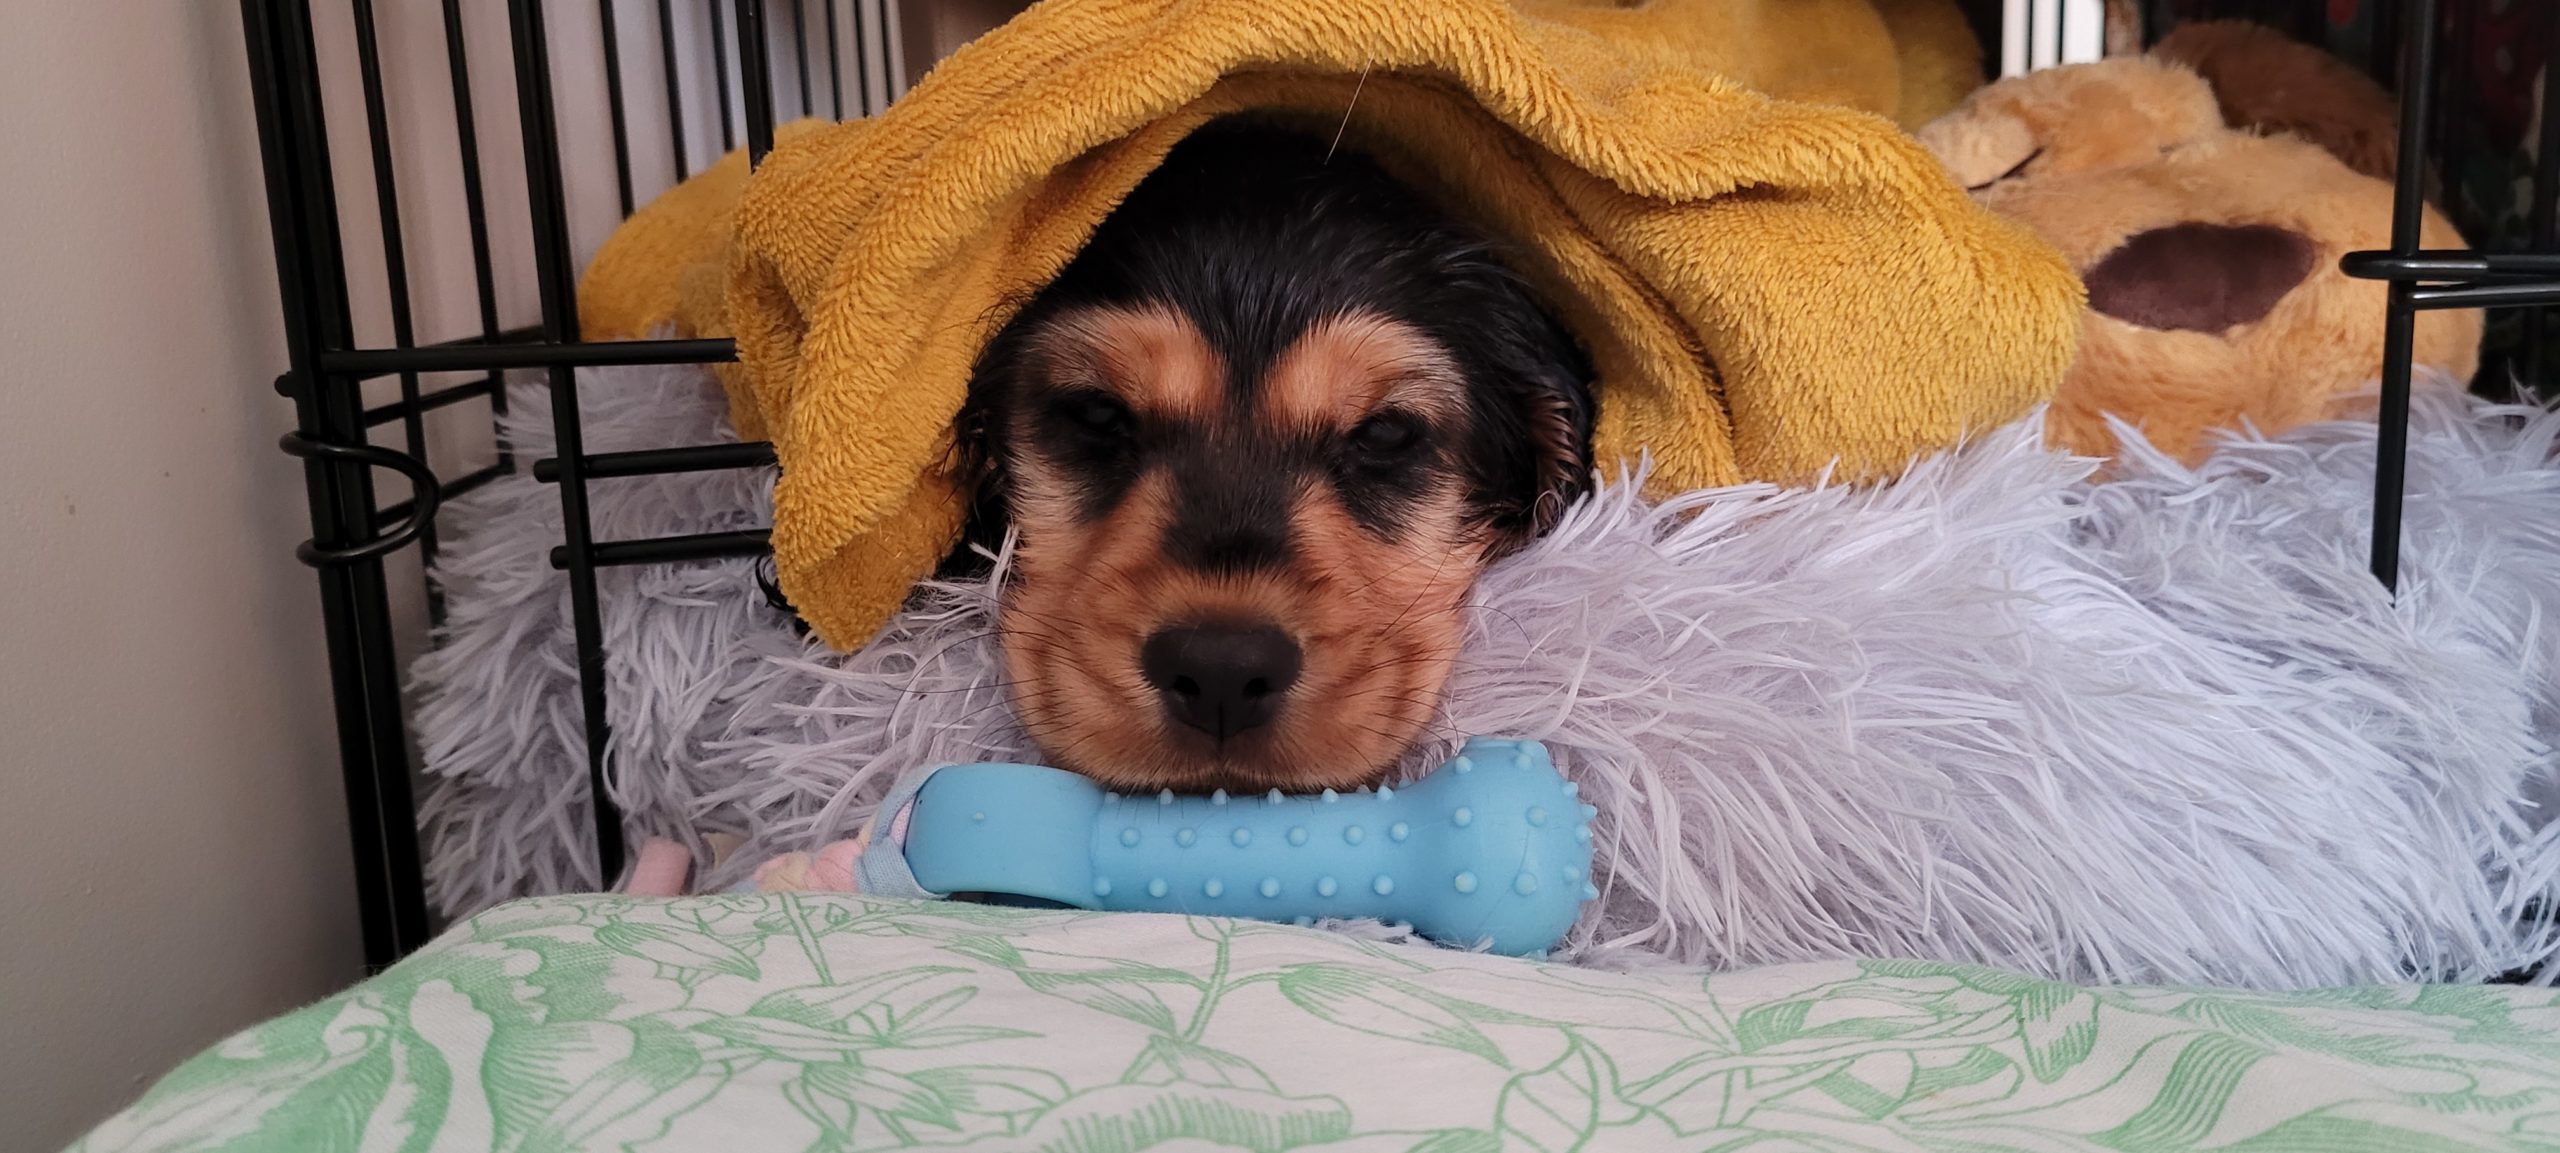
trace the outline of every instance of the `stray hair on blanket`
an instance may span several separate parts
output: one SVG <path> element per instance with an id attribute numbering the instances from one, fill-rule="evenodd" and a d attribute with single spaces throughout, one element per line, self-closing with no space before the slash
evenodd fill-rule
<path id="1" fill-rule="evenodd" d="M 1613 478 L 1541 543 L 1487 572 L 1469 609 L 1469 641 L 1421 767 L 1469 731 L 1543 739 L 1599 809 L 1603 893 L 1561 955 L 1586 964 L 1751 964 L 1854 955 L 1975 961 L 2057 980 L 2293 987 L 2419 980 L 2471 981 L 2539 965 L 2560 952 L 2560 832 L 2546 816 L 2560 796 L 2560 643 L 2560 414 L 2449 396 L 2422 402 L 2411 437 L 2406 566 L 2397 605 L 2363 568 L 2375 430 L 2363 423 L 2317 424 L 2272 441 L 2237 436 L 2196 469 L 2134 447 L 2113 483 L 2090 483 L 2091 462 L 2047 452 L 2032 421 L 1921 462 L 1892 487 L 1729 487 L 1647 504 L 1633 475 Z M 762 858 L 852 834 L 897 773 L 919 765 L 1036 756 L 1006 707 L 989 584 L 928 584 L 868 649 L 837 655 L 799 637 L 757 592 L 751 561 L 607 571 L 603 574 L 615 786 L 635 834 L 744 839 L 704 881 L 721 886 Z M 433 900 L 456 914 L 519 895 L 595 888 L 565 586 L 544 560 L 559 528 L 555 493 L 513 476 L 451 504 L 439 570 L 451 617 L 413 674 L 432 790 L 425 809 Z M 589 443 L 607 449 L 725 436 L 720 393 L 698 369 L 604 369 L 585 391 Z M 604 536 L 713 531 L 759 524 L 770 476 L 721 473 L 622 480 L 595 490 L 593 513 Z M 519 452 L 549 451 L 541 403 L 511 417 Z"/>

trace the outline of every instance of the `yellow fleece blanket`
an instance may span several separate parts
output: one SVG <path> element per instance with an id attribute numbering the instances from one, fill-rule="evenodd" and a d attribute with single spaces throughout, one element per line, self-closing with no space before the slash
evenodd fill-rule
<path id="1" fill-rule="evenodd" d="M 735 156 L 634 217 L 601 253 L 581 293 L 590 337 L 633 336 L 667 321 L 686 334 L 735 336 L 742 363 L 727 375 L 741 435 L 772 439 L 781 463 L 773 540 L 781 588 L 823 639 L 842 649 L 864 644 L 956 540 L 965 509 L 944 468 L 973 360 L 1018 304 L 1059 272 L 1110 209 L 1186 134 L 1218 115 L 1253 109 L 1333 133 L 1513 245 L 1533 280 L 1588 346 L 1600 375 L 1597 443 L 1604 466 L 1650 453 L 1661 491 L 1761 480 L 1888 477 L 1916 455 L 2017 416 L 2048 396 L 2071 359 L 2082 299 L 2060 257 L 2025 232 L 1974 207 L 1931 157 L 1884 119 L 1923 78 L 1888 71 L 1880 90 L 1843 95 L 1839 69 L 1769 66 L 1812 34 L 1924 5 L 1863 0 L 1655 0 L 1634 23 L 1620 4 L 1570 0 L 1049 0 L 960 51 L 877 119 L 793 128 L 752 178 Z M 1778 92 L 1877 108 L 1786 100 L 1744 87 L 1737 74 Z"/>

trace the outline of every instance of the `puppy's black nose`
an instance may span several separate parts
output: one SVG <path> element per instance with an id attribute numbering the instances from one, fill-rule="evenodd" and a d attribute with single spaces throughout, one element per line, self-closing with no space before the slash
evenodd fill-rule
<path id="1" fill-rule="evenodd" d="M 1282 698 L 1300 675 L 1302 650 L 1287 634 L 1274 627 L 1209 625 L 1168 628 L 1151 635 L 1141 648 L 1141 671 L 1162 696 L 1170 717 L 1221 741 L 1270 722 Z"/>

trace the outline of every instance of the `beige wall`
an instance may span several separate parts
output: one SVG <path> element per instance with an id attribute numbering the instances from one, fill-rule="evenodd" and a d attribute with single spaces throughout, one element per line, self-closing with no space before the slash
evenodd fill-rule
<path id="1" fill-rule="evenodd" d="M 192 1051 L 249 1022 L 316 997 L 357 976 L 360 958 L 311 576 L 290 557 L 305 531 L 297 468 L 271 446 L 291 414 L 267 385 L 283 358 L 236 6 L 189 4 L 15 6 L 0 41 L 0 643 L 0 1125 L 8 1148 L 56 1148 Z"/>
<path id="2" fill-rule="evenodd" d="M 290 554 L 308 531 L 298 466 L 273 447 L 293 416 L 268 385 L 285 364 L 238 9 L 231 0 L 18 6 L 0 37 L 0 1148 L 56 1148 L 221 1035 L 344 986 L 359 974 L 359 946 L 314 579 Z M 420 340 L 465 336 L 478 327 L 438 4 L 404 1 L 376 5 Z M 465 9 L 503 324 L 536 320 L 505 6 L 474 1 Z M 390 330 L 347 5 L 314 4 L 359 341 L 387 344 Z M 547 4 L 575 250 L 590 254 L 617 221 L 599 44 L 592 6 Z M 635 182 L 644 200 L 670 181 L 654 3 L 620 0 Z M 688 89 L 691 162 L 699 168 L 718 151 L 706 19 L 698 5 L 678 5 L 679 82 Z M 450 474 L 486 458 L 486 417 L 464 406 L 434 418 L 435 461 Z M 420 635 L 415 561 L 401 557 L 391 577 L 405 643 Z M 898 43 L 901 20 L 862 0 L 868 43 Z M 772 59 L 789 68 L 788 18 L 775 19 Z M 875 70 L 872 100 L 885 100 L 904 64 Z M 795 82 L 783 71 L 779 114 L 798 116 Z"/>
<path id="3" fill-rule="evenodd" d="M 896 0 L 901 20 L 901 39 L 906 61 L 935 61 L 1029 6 L 1029 0 Z"/>

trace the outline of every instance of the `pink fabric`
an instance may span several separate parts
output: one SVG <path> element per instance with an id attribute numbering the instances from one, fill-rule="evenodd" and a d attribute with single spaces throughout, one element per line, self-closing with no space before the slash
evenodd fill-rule
<path id="1" fill-rule="evenodd" d="M 651 839 L 641 846 L 624 891 L 636 895 L 671 897 L 684 895 L 692 863 L 690 852 L 680 843 L 664 839 Z"/>

